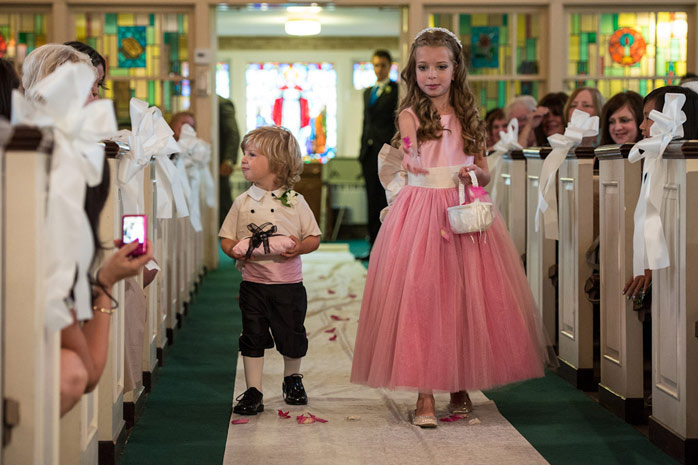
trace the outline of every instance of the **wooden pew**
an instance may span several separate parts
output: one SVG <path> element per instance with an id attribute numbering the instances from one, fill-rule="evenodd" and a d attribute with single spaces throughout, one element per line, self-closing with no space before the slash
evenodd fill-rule
<path id="1" fill-rule="evenodd" d="M 538 202 L 538 194 L 539 178 L 544 158 L 552 151 L 549 147 L 524 149 L 523 154 L 526 160 L 526 270 L 529 283 L 535 300 L 540 312 L 544 327 L 553 344 L 556 344 L 557 334 L 557 320 L 556 291 L 549 277 L 550 270 L 556 263 L 556 241 L 545 238 L 543 221 L 538 232 L 535 231 L 535 218 Z"/>
<path id="2" fill-rule="evenodd" d="M 2 365 L 3 397 L 8 408 L 3 415 L 13 423 L 12 428 L 2 431 L 8 441 L 2 449 L 1 463 L 30 465 L 59 464 L 59 382 L 60 332 L 46 331 L 42 250 L 44 246 L 43 237 L 52 136 L 50 132 L 42 132 L 35 128 L 15 127 L 14 134 L 3 155 L 2 217 L 3 233 L 3 282 L 2 309 L 4 316 L 1 340 L 4 345 Z"/>
<path id="3" fill-rule="evenodd" d="M 124 404 L 124 384 L 125 314 L 128 310 L 125 300 L 125 284 L 122 280 L 113 287 L 113 296 L 119 304 L 117 311 L 111 315 L 108 356 L 107 361 L 96 391 L 98 396 L 99 407 L 98 416 L 99 463 L 115 463 L 118 456 L 125 445 L 126 433 L 123 408 Z M 102 243 L 108 245 L 113 244 L 113 240 L 121 238 L 121 220 L 123 213 L 119 196 L 119 189 L 117 183 L 118 159 L 122 154 L 117 144 L 111 141 L 106 143 L 105 152 L 110 168 L 110 192 L 101 215 L 99 236 Z"/>
<path id="4" fill-rule="evenodd" d="M 677 141 L 670 144 L 664 154 L 667 176 L 664 186 L 661 217 L 668 248 L 670 267 L 653 271 L 652 296 L 652 414 L 649 421 L 649 439 L 682 463 L 698 463 L 698 288 L 695 284 L 698 269 L 698 141 Z"/>
<path id="5" fill-rule="evenodd" d="M 560 363 L 559 374 L 575 386 L 584 390 L 594 390 L 593 329 L 593 306 L 584 293 L 584 285 L 592 271 L 584 256 L 595 238 L 593 220 L 599 208 L 594 205 L 594 187 L 593 165 L 594 149 L 590 147 L 578 147 L 570 152 L 558 171 L 558 228 L 559 232 L 558 251 L 558 351 Z"/>
<path id="6" fill-rule="evenodd" d="M 526 249 L 526 160 L 522 150 L 515 150 L 504 155 L 500 177 L 497 188 L 497 199 L 493 199 L 498 206 L 520 256 L 525 256 Z"/>
<path id="7" fill-rule="evenodd" d="M 642 174 L 642 163 L 629 163 L 627 157 L 633 144 L 601 146 L 594 151 L 599 160 L 600 176 L 599 188 L 600 282 L 600 357 L 601 379 L 599 386 L 599 402 L 625 420 L 631 423 L 642 423 L 644 418 L 643 365 L 643 331 L 642 324 L 633 308 L 633 301 L 620 294 L 625 282 L 633 273 L 633 248 L 634 212 L 641 186 Z"/>

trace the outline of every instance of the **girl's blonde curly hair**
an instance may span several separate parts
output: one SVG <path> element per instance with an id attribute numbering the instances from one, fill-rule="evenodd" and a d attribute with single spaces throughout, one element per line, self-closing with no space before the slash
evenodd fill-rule
<path id="1" fill-rule="evenodd" d="M 276 175 L 279 182 L 284 189 L 292 189 L 300 179 L 300 175 L 303 171 L 303 163 L 299 143 L 290 131 L 280 126 L 261 126 L 247 133 L 242 140 L 241 147 L 244 152 L 250 146 L 254 146 L 261 154 L 267 157 L 270 171 Z"/>
<path id="2" fill-rule="evenodd" d="M 484 155 L 486 140 L 486 130 L 484 121 L 480 118 L 479 107 L 468 85 L 466 68 L 464 56 L 460 46 L 452 36 L 439 30 L 427 30 L 416 38 L 411 47 L 408 61 L 401 74 L 402 81 L 406 84 L 406 92 L 399 106 L 396 117 L 397 132 L 391 142 L 393 146 L 398 146 L 401 139 L 398 121 L 399 114 L 405 109 L 410 108 L 416 113 L 420 123 L 417 133 L 418 143 L 440 138 L 444 129 L 440 121 L 440 115 L 429 98 L 418 86 L 416 72 L 416 50 L 420 47 L 443 47 L 447 48 L 454 64 L 453 80 L 450 87 L 450 103 L 454 110 L 462 129 L 463 149 L 466 154 L 479 156 Z"/>

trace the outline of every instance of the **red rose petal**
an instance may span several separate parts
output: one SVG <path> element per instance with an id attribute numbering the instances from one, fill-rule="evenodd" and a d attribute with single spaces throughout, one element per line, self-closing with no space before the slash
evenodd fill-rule
<path id="1" fill-rule="evenodd" d="M 328 289 L 328 294 L 334 294 L 337 292 L 333 290 L 331 290 L 333 289 Z"/>
<path id="2" fill-rule="evenodd" d="M 332 328 L 327 330 L 323 331 L 326 333 L 334 333 L 336 330 L 336 328 Z"/>
<path id="3" fill-rule="evenodd" d="M 292 418 L 291 417 L 288 411 L 286 412 L 285 412 L 280 409 L 278 409 L 278 416 L 282 418 L 288 419 Z"/>
<path id="4" fill-rule="evenodd" d="M 337 335 L 335 334 L 328 339 L 331 341 L 335 341 L 337 339 Z"/>
<path id="5" fill-rule="evenodd" d="M 338 321 L 347 321 L 350 319 L 348 318 L 343 318 L 339 316 L 335 315 L 332 315 L 329 317 L 333 320 Z"/>
<path id="6" fill-rule="evenodd" d="M 249 423 L 249 419 L 236 419 L 231 421 L 231 423 L 235 425 L 244 424 L 245 424 Z"/>
<path id="7" fill-rule="evenodd" d="M 317 417 L 309 412 L 308 413 L 309 417 L 318 422 L 322 423 L 326 423 L 329 421 L 318 417 Z"/>
<path id="8" fill-rule="evenodd" d="M 357 295 L 353 293 L 349 293 L 351 294 L 348 294 L 348 297 L 352 298 L 356 298 L 357 296 Z"/>

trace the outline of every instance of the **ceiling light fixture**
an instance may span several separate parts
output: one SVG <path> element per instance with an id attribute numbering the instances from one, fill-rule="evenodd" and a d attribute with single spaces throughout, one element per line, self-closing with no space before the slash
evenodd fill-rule
<path id="1" fill-rule="evenodd" d="M 321 31 L 321 24 L 318 20 L 312 19 L 290 19 L 285 22 L 285 32 L 290 35 L 302 36 L 318 35 Z"/>

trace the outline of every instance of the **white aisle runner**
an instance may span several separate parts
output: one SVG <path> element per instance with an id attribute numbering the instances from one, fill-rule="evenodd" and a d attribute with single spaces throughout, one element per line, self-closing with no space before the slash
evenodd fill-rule
<path id="1" fill-rule="evenodd" d="M 266 350 L 263 387 L 265 411 L 255 416 L 232 415 L 231 420 L 248 419 L 247 424 L 230 424 L 223 465 L 332 464 L 345 465 L 378 463 L 382 465 L 403 464 L 546 464 L 545 460 L 500 414 L 495 405 L 480 392 L 470 393 L 476 409 L 469 418 L 450 423 L 440 422 L 437 429 L 425 430 L 412 426 L 408 421 L 416 400 L 416 393 L 378 390 L 349 383 L 354 343 L 366 271 L 353 257 L 345 245 L 322 245 L 319 250 L 303 257 L 303 273 L 309 301 L 306 326 L 309 337 L 309 350 L 301 368 L 310 403 L 306 406 L 288 406 L 282 401 L 283 359 L 275 350 Z M 239 357 L 235 385 L 235 396 L 245 391 L 243 364 Z M 448 394 L 436 394 L 437 417 L 447 417 Z M 298 424 L 295 417 L 310 412 L 328 423 Z M 278 415 L 279 408 L 291 415 L 289 420 Z"/>

